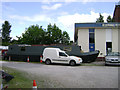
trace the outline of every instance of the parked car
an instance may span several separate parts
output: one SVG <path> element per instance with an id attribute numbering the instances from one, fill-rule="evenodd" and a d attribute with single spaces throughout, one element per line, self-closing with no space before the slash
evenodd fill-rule
<path id="1" fill-rule="evenodd" d="M 105 65 L 120 65 L 120 52 L 109 52 L 111 53 L 107 53 L 109 54 L 105 56 Z"/>
<path id="2" fill-rule="evenodd" d="M 43 54 L 42 61 L 46 63 L 47 65 L 53 63 L 57 63 L 70 64 L 72 66 L 76 65 L 77 64 L 81 64 L 82 63 L 82 59 L 78 57 L 74 56 L 70 56 L 65 53 L 65 51 L 63 51 L 58 48 L 45 48 L 43 52 Z"/>

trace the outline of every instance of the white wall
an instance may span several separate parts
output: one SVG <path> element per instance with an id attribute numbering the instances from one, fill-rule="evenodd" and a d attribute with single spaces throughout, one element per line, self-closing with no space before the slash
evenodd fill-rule
<path id="1" fill-rule="evenodd" d="M 89 52 L 89 30 L 87 29 L 79 29 L 78 32 L 78 45 L 82 47 L 80 48 L 85 52 Z"/>
<path id="2" fill-rule="evenodd" d="M 112 29 L 112 52 L 118 52 L 118 29 Z"/>
<path id="3" fill-rule="evenodd" d="M 118 30 L 118 50 L 120 53 L 120 27 Z"/>
<path id="4" fill-rule="evenodd" d="M 102 29 L 95 29 L 95 50 L 99 50 L 100 52 L 99 56 L 97 57 L 104 57 L 102 56 L 106 55 L 106 30 Z"/>
<path id="5" fill-rule="evenodd" d="M 112 42 L 112 29 L 106 29 L 106 42 Z"/>
<path id="6" fill-rule="evenodd" d="M 105 54 L 106 56 L 106 41 L 109 40 L 107 41 L 112 41 L 112 51 L 114 52 L 118 52 L 118 48 L 120 53 L 120 46 L 119 48 L 120 42 L 120 41 L 119 42 L 118 40 L 118 36 L 119 36 L 119 40 L 120 40 L 120 38 L 119 34 L 120 36 L 120 29 L 118 33 L 118 29 L 111 29 L 113 30 L 107 29 L 110 30 L 111 34 L 110 32 L 110 36 L 109 34 L 105 34 L 107 33 L 106 29 L 102 28 L 103 29 L 95 29 L 95 50 L 99 50 L 100 52 L 99 56 L 97 57 L 104 57 Z M 78 46 L 79 44 L 84 52 L 89 52 L 89 29 L 79 29 L 78 32 Z"/>

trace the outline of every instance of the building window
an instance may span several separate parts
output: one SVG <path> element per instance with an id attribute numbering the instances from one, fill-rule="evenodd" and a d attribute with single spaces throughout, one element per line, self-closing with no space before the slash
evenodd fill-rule
<path id="1" fill-rule="evenodd" d="M 95 43 L 94 33 L 94 29 L 89 29 L 89 43 Z"/>
<path id="2" fill-rule="evenodd" d="M 95 29 L 94 31 L 94 28 L 90 28 L 89 31 L 90 33 L 94 33 Z"/>
<path id="3" fill-rule="evenodd" d="M 89 49 L 90 53 L 91 51 L 95 51 L 95 29 L 94 28 L 90 28 L 89 31 Z"/>
<path id="4" fill-rule="evenodd" d="M 89 33 L 89 43 L 95 43 L 94 38 L 94 33 Z"/>
<path id="5" fill-rule="evenodd" d="M 108 55 L 111 51 L 112 53 L 112 42 L 106 42 L 106 52 Z"/>

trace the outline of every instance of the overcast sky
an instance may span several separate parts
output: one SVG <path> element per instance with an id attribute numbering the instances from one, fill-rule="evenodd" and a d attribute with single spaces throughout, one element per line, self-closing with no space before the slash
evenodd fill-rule
<path id="1" fill-rule="evenodd" d="M 32 25 L 36 25 L 37 24 L 41 26 L 46 29 L 48 24 L 51 23 L 53 26 L 54 22 L 61 30 L 66 31 L 67 31 L 69 35 L 71 40 L 74 40 L 74 23 L 78 23 L 95 22 L 96 20 L 96 18 L 98 18 L 100 12 L 104 17 L 105 22 L 108 15 L 114 16 L 113 15 L 115 4 L 120 0 L 102 0 L 99 2 L 98 2 L 95 0 L 67 0 L 62 0 L 59 2 L 55 0 L 44 0 L 44 2 L 36 0 L 34 0 L 34 2 L 30 0 L 26 0 L 26 2 L 19 2 L 16 0 L 7 1 L 9 0 L 5 0 L 0 3 L 1 14 L 0 23 L 1 25 L 6 19 L 12 25 L 11 32 L 11 37 L 16 38 L 16 36 L 21 36 L 23 32 L 24 34 L 25 29 Z M 105 1 L 107 2 L 104 2 Z"/>

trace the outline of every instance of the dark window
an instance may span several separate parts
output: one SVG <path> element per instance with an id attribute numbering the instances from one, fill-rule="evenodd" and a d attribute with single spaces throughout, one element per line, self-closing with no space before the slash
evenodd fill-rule
<path id="1" fill-rule="evenodd" d="M 65 53 L 61 52 L 59 52 L 59 56 L 63 56 L 67 57 L 67 55 Z"/>
<path id="2" fill-rule="evenodd" d="M 112 52 L 112 42 L 106 42 L 106 50 L 107 54 L 111 52 Z"/>
<path id="3" fill-rule="evenodd" d="M 21 51 L 25 51 L 25 47 L 21 47 Z"/>
<path id="4" fill-rule="evenodd" d="M 91 51 L 95 51 L 95 29 L 94 28 L 90 28 L 89 31 L 89 49 L 90 53 Z"/>
<path id="5" fill-rule="evenodd" d="M 89 43 L 95 43 L 94 37 L 94 33 L 90 33 L 89 36 Z"/>
<path id="6" fill-rule="evenodd" d="M 94 29 L 89 29 L 89 43 L 95 43 L 95 40 Z"/>
<path id="7" fill-rule="evenodd" d="M 94 28 L 90 28 L 89 31 L 89 33 L 94 33 Z"/>

